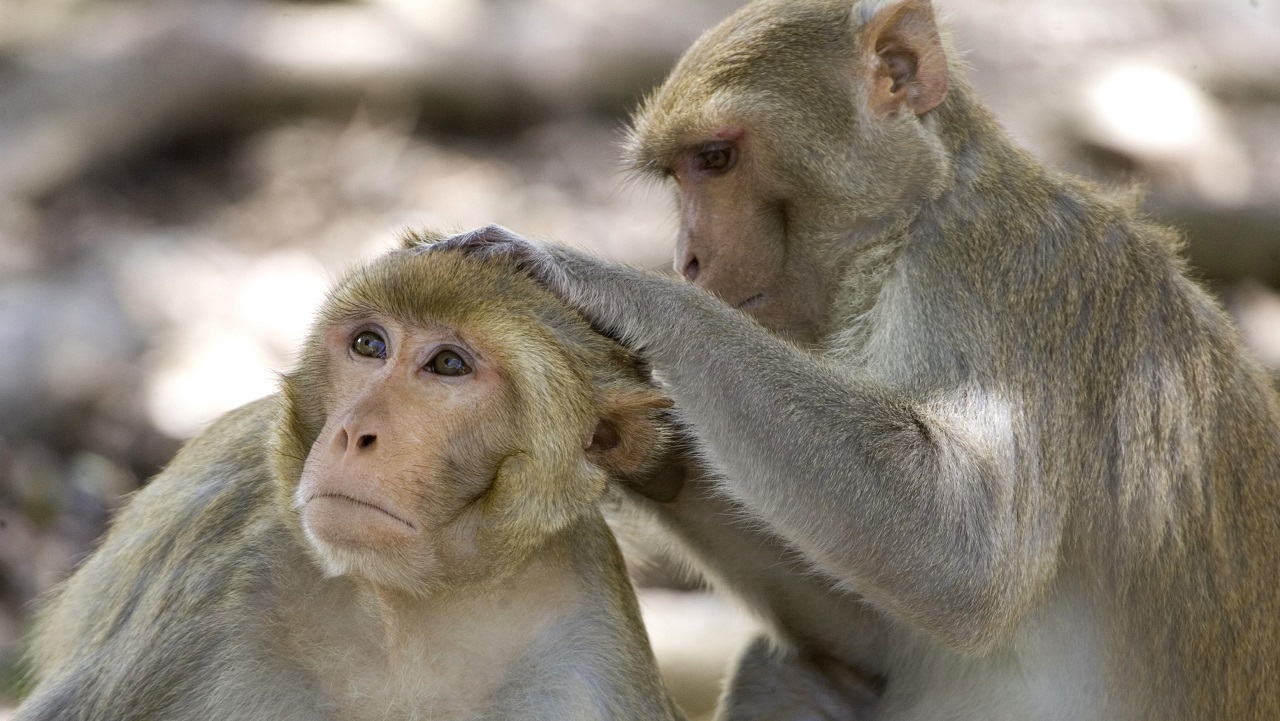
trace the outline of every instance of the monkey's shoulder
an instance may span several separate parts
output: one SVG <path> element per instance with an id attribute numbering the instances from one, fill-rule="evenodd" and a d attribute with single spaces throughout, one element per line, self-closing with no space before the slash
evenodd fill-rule
<path id="1" fill-rule="evenodd" d="M 66 604 L 68 596 L 106 594 L 113 590 L 139 594 L 129 608 L 148 596 L 187 594 L 197 597 L 213 593 L 222 585 L 217 575 L 231 571 L 236 575 L 253 567 L 256 548 L 263 548 L 273 535 L 283 540 L 287 533 L 270 503 L 275 490 L 269 458 L 271 425 L 279 412 L 279 402 L 273 397 L 256 401 L 224 415 L 181 448 L 170 465 L 133 495 L 112 521 L 109 530 L 96 550 L 66 583 L 56 601 Z"/>
<path id="2" fill-rule="evenodd" d="M 275 399 L 263 399 L 225 415 L 188 443 L 163 472 L 130 498 L 97 549 L 45 603 L 39 614 L 32 645 L 32 660 L 37 682 L 32 708 L 49 708 L 55 719 L 68 708 L 80 713 L 109 710 L 112 718 L 182 717 L 169 703 L 202 704 L 213 679 L 233 672 L 232 657 L 250 661 L 256 652 L 245 628 L 268 623 L 254 611 L 254 601 L 270 594 L 282 567 L 301 565 L 303 549 L 272 509 L 275 487 L 269 464 L 270 427 L 279 409 Z"/>
<path id="3" fill-rule="evenodd" d="M 82 586 L 110 589 L 135 584 L 141 594 L 197 593 L 196 588 L 180 588 L 208 574 L 210 590 L 217 589 L 215 574 L 252 564 L 253 554 L 239 551 L 260 546 L 247 536 L 271 531 L 263 527 L 262 518 L 272 518 L 270 499 L 275 490 L 269 465 L 269 432 L 279 406 L 273 397 L 246 405 L 221 417 L 181 449 L 169 466 L 133 495 L 114 519 L 100 546 L 67 583 L 63 595 L 76 594 Z"/>
<path id="4" fill-rule="evenodd" d="M 222 415 L 184 445 L 175 456 L 172 462 L 149 484 L 190 482 L 220 473 L 226 476 L 241 474 L 247 469 L 260 470 L 264 473 L 268 472 L 272 434 L 283 411 L 281 399 L 276 394 L 249 403 Z"/>
<path id="5" fill-rule="evenodd" d="M 227 413 L 183 446 L 170 464 L 132 497 L 113 521 L 98 555 L 111 552 L 118 541 L 126 542 L 129 556 L 146 558 L 153 563 L 164 562 L 166 556 L 176 555 L 188 559 L 211 548 L 252 545 L 250 539 L 230 543 L 231 536 L 263 532 L 262 520 L 279 518 L 272 501 L 277 490 L 270 461 L 272 428 L 280 411 L 278 400 L 270 396 Z"/>

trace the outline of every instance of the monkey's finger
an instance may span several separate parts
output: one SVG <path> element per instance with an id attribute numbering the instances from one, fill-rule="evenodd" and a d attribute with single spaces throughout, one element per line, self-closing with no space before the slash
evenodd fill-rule
<path id="1" fill-rule="evenodd" d="M 449 237 L 421 248 L 419 252 L 462 252 L 474 257 L 487 258 L 503 257 L 545 284 L 553 284 L 546 266 L 553 261 L 542 246 L 532 242 L 504 227 L 496 225 L 489 225 Z"/>
<path id="2" fill-rule="evenodd" d="M 443 251 L 462 252 L 474 257 L 487 258 L 503 257 L 564 300 L 571 300 L 571 278 L 567 271 L 566 265 L 573 256 L 563 256 L 567 249 L 533 242 L 504 227 L 497 225 L 490 225 L 448 237 L 421 247 L 417 252 L 439 252 Z"/>
<path id="3" fill-rule="evenodd" d="M 508 229 L 498 225 L 490 225 L 457 234 L 423 247 L 424 252 L 449 251 L 460 251 L 474 254 L 509 253 L 518 253 L 521 249 L 533 246 L 528 240 Z"/>

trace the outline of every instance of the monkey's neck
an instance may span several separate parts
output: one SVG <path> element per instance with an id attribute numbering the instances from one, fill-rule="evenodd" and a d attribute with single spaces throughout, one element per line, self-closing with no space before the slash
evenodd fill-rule
<path id="1" fill-rule="evenodd" d="M 468 583 L 421 596 L 388 587 L 364 584 L 362 590 L 369 602 L 365 605 L 383 629 L 383 644 L 392 663 L 428 659 L 447 659 L 452 654 L 475 655 L 475 649 L 483 648 L 493 655 L 495 665 L 508 652 L 514 654 L 531 644 L 559 618 L 574 613 L 582 596 L 582 584 L 560 554 L 539 550 L 516 571 L 497 582 Z"/>
<path id="2" fill-rule="evenodd" d="M 1013 243 L 1032 240 L 1060 215 L 1044 210 L 1055 193 L 1075 196 L 1081 206 L 1090 203 L 1089 195 L 1074 192 L 1068 176 L 1051 171 L 1017 146 L 968 86 L 957 79 L 945 102 L 933 111 L 928 120 L 944 149 L 945 161 L 940 171 L 946 176 L 936 197 L 923 200 L 911 215 L 885 219 L 875 235 L 853 246 L 852 255 L 843 264 L 828 327 L 838 330 L 825 338 L 824 347 L 844 357 L 858 359 L 875 325 L 875 308 L 887 281 L 900 266 L 901 259 L 934 244 Z"/>
<path id="3" fill-rule="evenodd" d="M 432 718 L 464 718 L 470 710 L 483 707 L 500 688 L 505 676 L 492 670 L 510 669 L 532 655 L 555 634 L 558 622 L 579 612 L 582 597 L 590 592 L 562 558 L 537 555 L 499 584 L 464 585 L 423 596 L 367 583 L 350 576 L 322 578 L 317 573 L 310 584 L 297 587 L 288 607 L 297 613 L 283 629 L 289 635 L 285 643 L 315 674 L 316 685 L 334 705 L 336 719 L 409 718 L 415 709 L 432 708 Z"/>
<path id="4" fill-rule="evenodd" d="M 1042 216 L 1038 211 L 1052 195 L 1063 193 L 1078 196 L 1083 203 L 1089 195 L 1073 191 L 1079 182 L 1066 174 L 1053 171 L 1016 144 L 987 108 L 976 99 L 974 90 L 958 79 L 947 100 L 936 111 L 935 127 L 948 157 L 948 181 L 938 197 L 922 205 L 921 210 L 910 226 L 910 243 L 938 241 L 951 243 L 972 242 L 991 236 L 991 230 L 998 229 L 1003 242 L 1016 241 L 1018 236 L 1034 235 L 1021 226 L 1026 223 L 1052 222 L 1059 214 Z M 955 220 L 968 219 L 967 225 L 987 231 L 966 239 L 945 231 L 958 225 Z M 1023 224 L 1008 223 L 1011 214 Z"/>

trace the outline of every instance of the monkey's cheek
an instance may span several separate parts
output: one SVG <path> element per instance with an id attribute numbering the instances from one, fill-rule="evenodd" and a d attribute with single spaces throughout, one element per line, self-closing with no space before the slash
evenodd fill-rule
<path id="1" fill-rule="evenodd" d="M 405 521 L 377 507 L 341 497 L 319 496 L 308 501 L 302 510 L 302 521 L 309 535 L 321 542 L 335 547 L 356 550 L 383 551 L 401 550 L 412 544 L 419 535 L 419 531 Z"/>

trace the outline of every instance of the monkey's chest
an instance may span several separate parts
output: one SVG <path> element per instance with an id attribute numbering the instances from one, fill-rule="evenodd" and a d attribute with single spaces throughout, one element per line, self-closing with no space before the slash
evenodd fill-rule
<path id="1" fill-rule="evenodd" d="M 903 641 L 900 650 L 910 650 L 897 659 L 897 667 L 889 670 L 890 690 L 874 717 L 880 721 L 924 721 L 942 718 L 980 718 L 995 721 L 1064 721 L 1089 718 L 1116 718 L 1117 690 L 1105 688 L 1106 669 L 1111 665 L 1096 615 L 1086 602 L 1070 599 L 1056 599 L 1032 615 L 1008 641 L 979 656 L 960 655 L 918 638 Z"/>
<path id="2" fill-rule="evenodd" d="M 475 634 L 465 634 L 465 624 L 458 624 L 462 633 L 453 638 L 408 634 L 386 645 L 378 637 L 347 638 L 344 644 L 333 648 L 333 657 L 314 668 L 322 693 L 330 702 L 336 718 L 352 721 L 390 721 L 394 719 L 420 719 L 424 721 L 462 721 L 484 717 L 501 694 L 510 669 L 517 667 L 529 643 L 521 638 L 492 639 L 478 628 Z"/>
<path id="3" fill-rule="evenodd" d="M 529 670 L 532 652 L 555 627 L 558 616 L 554 605 L 529 604 L 519 616 L 520 623 L 512 623 L 512 600 L 496 594 L 438 606 L 427 606 L 391 616 L 376 604 L 341 587 L 341 579 L 334 579 L 333 587 L 322 593 L 312 592 L 306 602 L 308 622 L 295 633 L 291 644 L 310 672 L 334 719 L 349 721 L 463 721 L 492 717 L 494 709 L 504 706 L 513 678 Z M 574 605 L 564 593 L 547 592 L 546 597 L 564 607 Z"/>

